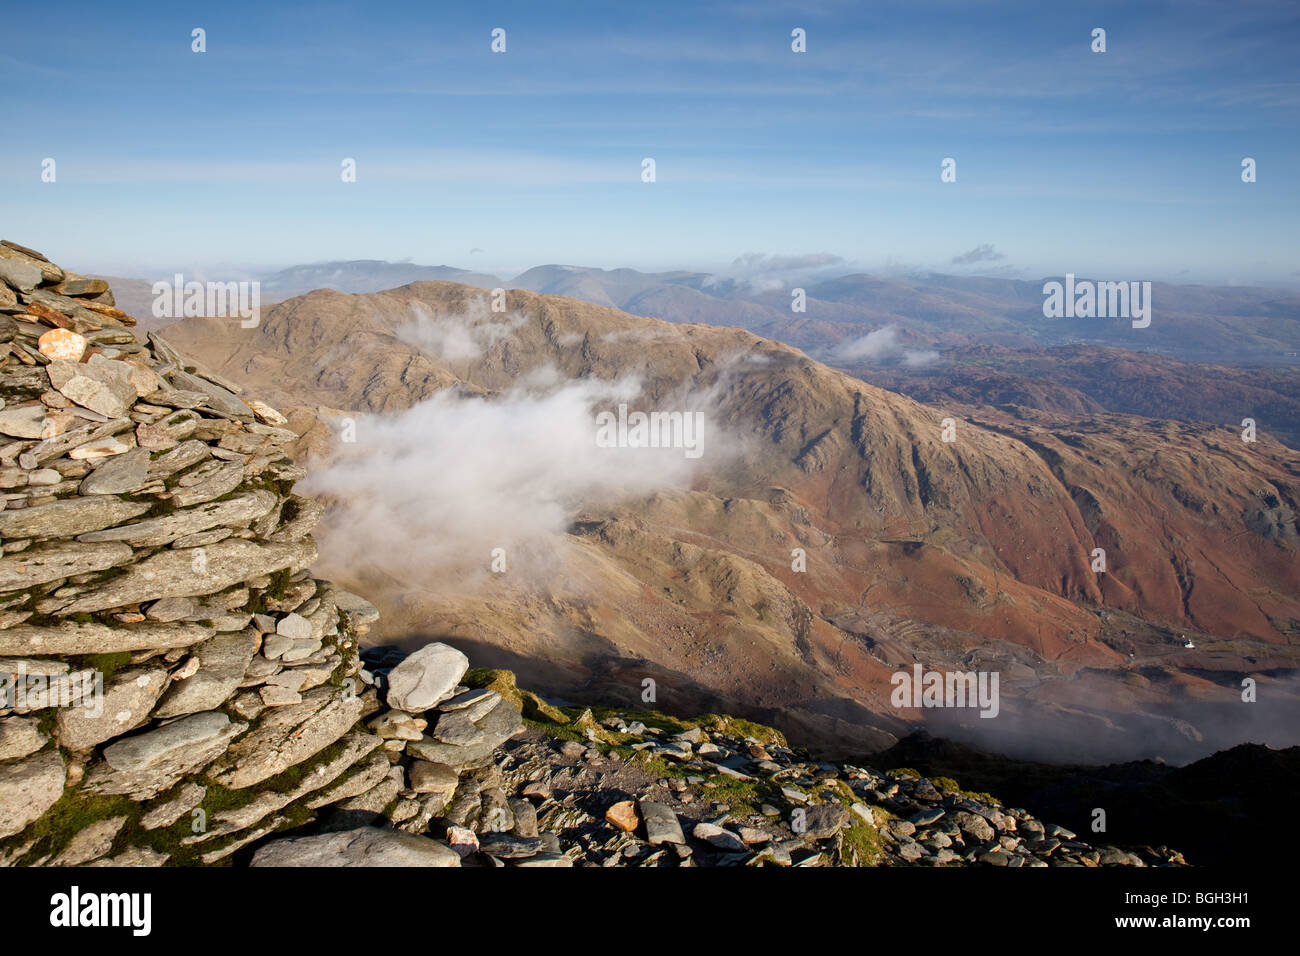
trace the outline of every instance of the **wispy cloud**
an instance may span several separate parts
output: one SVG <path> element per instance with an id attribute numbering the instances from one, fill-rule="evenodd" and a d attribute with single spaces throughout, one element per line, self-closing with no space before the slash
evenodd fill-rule
<path id="1" fill-rule="evenodd" d="M 952 258 L 951 264 L 960 265 L 966 265 L 1003 260 L 1007 256 L 996 251 L 994 245 L 989 243 L 979 245 L 964 253 Z"/>

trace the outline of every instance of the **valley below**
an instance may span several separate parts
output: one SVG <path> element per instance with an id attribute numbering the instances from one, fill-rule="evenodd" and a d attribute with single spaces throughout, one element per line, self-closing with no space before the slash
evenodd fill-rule
<path id="1" fill-rule="evenodd" d="M 255 330 L 221 319 L 188 319 L 167 327 L 169 341 L 284 408 L 314 475 L 307 488 L 329 507 L 319 530 L 322 569 L 381 608 L 374 640 L 408 646 L 443 639 L 552 696 L 642 706 L 649 678 L 657 707 L 669 713 L 728 712 L 765 720 L 799 743 L 843 756 L 884 751 L 916 729 L 1023 759 L 1104 763 L 1152 758 L 1181 765 L 1244 741 L 1292 747 L 1300 714 L 1300 564 L 1296 560 L 1300 459 L 1266 430 L 1247 444 L 1233 423 L 1161 420 L 1109 410 L 1104 397 L 1069 403 L 988 402 L 933 373 L 925 404 L 820 364 L 796 349 L 735 328 L 663 322 L 568 298 L 510 290 L 506 313 L 492 313 L 487 292 L 440 280 L 362 295 L 318 290 L 271 307 Z M 610 464 L 626 448 L 593 458 L 591 414 L 618 399 L 652 410 L 704 410 L 710 444 L 698 463 L 669 448 L 649 459 Z M 891 703 L 892 676 L 920 662 L 927 670 L 999 673 L 1002 708 L 993 721 L 970 709 L 899 708 Z M 910 389 L 918 380 L 876 374 L 879 384 Z M 1254 682 L 1254 702 L 1243 701 L 1244 680 Z M 1092 570 L 1099 547 L 1107 570 Z"/>

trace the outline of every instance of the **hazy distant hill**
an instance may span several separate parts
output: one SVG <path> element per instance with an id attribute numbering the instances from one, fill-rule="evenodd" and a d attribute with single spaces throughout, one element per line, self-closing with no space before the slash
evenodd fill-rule
<path id="1" fill-rule="evenodd" d="M 816 357 L 837 364 L 837 351 L 849 348 L 872 332 L 892 325 L 903 344 L 922 349 L 991 345 L 1014 348 L 1041 348 L 1080 343 L 1092 343 L 1204 362 L 1296 364 L 1300 359 L 1300 294 L 1275 289 L 1152 284 L 1153 315 L 1150 328 L 1134 329 L 1128 319 L 1045 319 L 1042 313 L 1044 279 L 1026 280 L 933 274 L 890 278 L 860 274 L 803 282 L 784 280 L 779 290 L 757 291 L 772 284 L 689 271 L 655 273 L 554 264 L 535 267 L 509 279 L 457 268 L 371 260 L 357 260 L 298 265 L 261 277 L 264 305 L 321 288 L 351 293 L 379 292 L 417 281 L 454 281 L 482 288 L 514 288 L 565 296 L 671 322 L 734 326 L 796 346 Z M 791 288 L 805 289 L 806 310 L 791 311 Z M 131 280 L 113 279 L 114 288 L 125 288 Z"/>
<path id="2" fill-rule="evenodd" d="M 645 273 L 626 268 L 609 270 L 570 265 L 542 265 L 509 279 L 459 269 L 365 260 L 294 267 L 264 278 L 264 291 L 279 299 L 320 287 L 349 292 L 377 292 L 413 281 L 446 279 L 484 288 L 517 288 L 569 297 L 674 322 L 735 326 L 791 344 L 821 357 L 883 326 L 896 325 L 906 341 L 921 348 L 983 344 L 1028 348 L 1090 342 L 1141 351 L 1157 351 L 1187 360 L 1216 362 L 1295 361 L 1300 357 L 1300 294 L 1267 288 L 1152 284 L 1153 318 L 1149 329 L 1133 329 L 1130 320 L 1046 319 L 1042 313 L 1044 279 L 1026 280 L 933 274 L 890 278 L 861 274 L 800 282 L 785 279 L 781 290 L 756 291 L 761 282 L 688 271 Z M 805 288 L 806 312 L 791 311 L 791 288 Z"/>
<path id="3" fill-rule="evenodd" d="M 448 280 L 488 288 L 500 286 L 501 282 L 497 277 L 446 266 L 426 266 L 409 263 L 396 263 L 378 260 L 354 260 L 329 262 L 294 266 L 261 277 L 263 295 L 273 301 L 278 301 L 318 289 L 331 289 L 352 293 L 365 293 L 381 291 L 417 281 Z"/>
<path id="4" fill-rule="evenodd" d="M 1008 349 L 988 345 L 946 350 L 936 361 L 920 368 L 897 362 L 870 364 L 840 362 L 841 366 L 869 382 L 898 391 L 924 402 L 998 406 L 1013 405 L 1075 415 L 1106 410 L 1165 419 L 1211 422 L 1235 428 L 1245 418 L 1294 447 L 1300 447 L 1300 368 L 1290 364 L 1240 367 L 1187 362 L 1160 355 L 1092 345 L 1075 345 L 1041 349 Z"/>
<path id="5" fill-rule="evenodd" d="M 659 273 L 553 264 L 535 267 L 511 279 L 449 267 L 359 260 L 296 266 L 262 277 L 262 307 L 320 288 L 360 294 L 393 289 L 413 281 L 448 280 L 485 289 L 510 288 L 564 296 L 676 323 L 737 327 L 798 347 L 813 357 L 876 384 L 928 401 L 949 400 L 976 406 L 1014 404 L 1050 411 L 1084 412 L 1092 409 L 1228 425 L 1249 417 L 1286 442 L 1300 446 L 1300 295 L 1260 288 L 1154 285 L 1152 327 L 1134 330 L 1128 321 L 1043 319 L 1041 281 L 931 274 L 923 277 L 887 278 L 858 274 L 806 282 L 807 311 L 792 313 L 789 288 L 758 293 L 752 281 L 688 270 Z M 148 283 L 113 278 L 123 309 L 140 319 L 142 331 L 171 323 L 151 318 Z"/>

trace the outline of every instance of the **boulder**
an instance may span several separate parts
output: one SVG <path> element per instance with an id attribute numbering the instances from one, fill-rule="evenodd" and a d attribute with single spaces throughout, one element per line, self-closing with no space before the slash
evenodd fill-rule
<path id="1" fill-rule="evenodd" d="M 390 707 L 414 713 L 428 710 L 440 701 L 451 695 L 468 669 L 468 659 L 459 650 L 442 643 L 431 643 L 411 654 L 388 674 L 387 700 Z"/>

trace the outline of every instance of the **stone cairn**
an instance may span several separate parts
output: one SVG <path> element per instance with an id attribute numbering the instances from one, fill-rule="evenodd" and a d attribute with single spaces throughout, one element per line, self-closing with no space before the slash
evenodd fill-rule
<path id="1" fill-rule="evenodd" d="M 497 693 L 461 685 L 469 663 L 459 651 L 439 643 L 365 669 L 357 645 L 379 614 L 368 602 L 309 575 L 317 551 L 309 536 L 322 508 L 291 490 L 303 473 L 282 448 L 298 437 L 274 408 L 242 395 L 239 386 L 181 356 L 156 334 L 141 345 L 104 281 L 67 273 L 37 252 L 7 241 L 0 245 L 0 615 L 0 861 L 6 865 L 151 865 L 226 862 L 247 846 L 259 863 L 460 865 L 466 852 L 424 835 L 459 787 L 463 772 L 492 763 L 494 749 L 521 728 L 520 713 Z M 311 836 L 264 840 L 288 828 Z"/>

